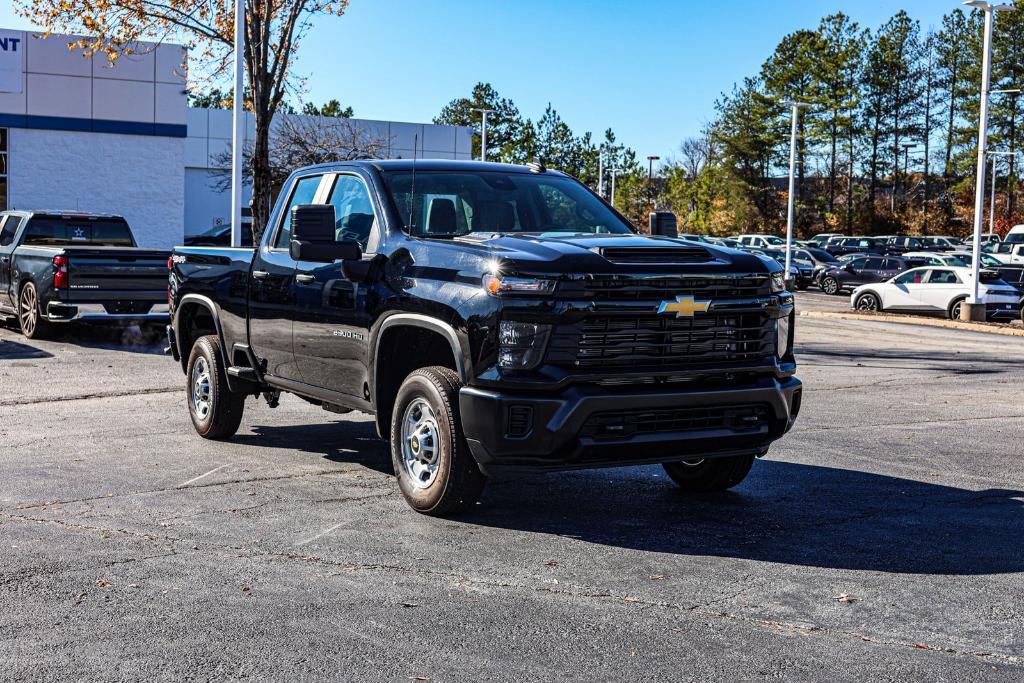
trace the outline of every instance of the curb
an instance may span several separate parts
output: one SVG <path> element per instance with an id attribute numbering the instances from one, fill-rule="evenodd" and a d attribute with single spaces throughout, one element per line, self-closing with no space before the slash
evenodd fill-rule
<path id="1" fill-rule="evenodd" d="M 912 316 L 903 316 L 883 313 L 879 314 L 824 311 L 801 311 L 798 316 L 804 317 L 834 319 L 859 320 L 934 327 L 1000 335 L 1005 336 L 1024 337 L 1024 329 L 1007 326 L 996 323 L 986 323 L 945 320 Z"/>

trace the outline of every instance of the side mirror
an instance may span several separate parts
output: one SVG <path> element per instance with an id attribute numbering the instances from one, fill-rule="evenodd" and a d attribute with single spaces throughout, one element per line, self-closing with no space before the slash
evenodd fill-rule
<path id="1" fill-rule="evenodd" d="M 664 236 L 673 238 L 678 237 L 677 219 L 674 213 L 666 211 L 654 211 L 649 214 L 649 226 L 651 235 Z"/>
<path id="2" fill-rule="evenodd" d="M 332 263 L 339 260 L 345 261 L 361 259 L 362 255 L 361 249 L 358 243 L 354 241 L 328 242 L 315 242 L 292 239 L 290 244 L 289 253 L 293 260 L 322 263 Z"/>
<path id="3" fill-rule="evenodd" d="M 323 263 L 331 263 L 338 260 L 356 260 L 361 258 L 361 248 L 356 241 L 336 241 L 335 210 L 334 205 L 295 205 L 291 211 L 291 241 L 289 247 L 290 256 L 297 261 L 303 261 Z"/>

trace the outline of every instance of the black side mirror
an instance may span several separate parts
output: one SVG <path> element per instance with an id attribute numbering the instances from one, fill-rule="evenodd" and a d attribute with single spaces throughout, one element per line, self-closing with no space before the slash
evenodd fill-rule
<path id="1" fill-rule="evenodd" d="M 291 240 L 289 248 L 290 257 L 298 261 L 329 263 L 339 260 L 353 260 L 362 258 L 361 249 L 356 241 L 336 241 L 335 210 L 334 205 L 323 205 L 311 204 L 294 206 L 291 211 Z"/>
<path id="2" fill-rule="evenodd" d="M 326 242 L 315 242 L 292 239 L 290 244 L 289 253 L 293 260 L 322 263 L 332 263 L 339 260 L 345 261 L 362 259 L 361 249 L 358 243 L 354 241 Z"/>
<path id="3" fill-rule="evenodd" d="M 663 211 L 654 211 L 649 214 L 649 222 L 650 234 L 660 236 L 672 237 L 673 238 L 678 237 L 677 219 L 673 212 Z"/>

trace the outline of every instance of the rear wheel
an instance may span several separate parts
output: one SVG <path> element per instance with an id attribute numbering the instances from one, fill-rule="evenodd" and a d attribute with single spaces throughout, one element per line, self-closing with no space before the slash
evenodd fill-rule
<path id="1" fill-rule="evenodd" d="M 486 481 L 473 459 L 463 435 L 459 412 L 458 394 L 461 384 L 457 374 L 449 368 L 436 366 L 416 370 L 407 377 L 398 391 L 391 419 L 391 444 L 393 464 L 400 490 L 410 506 L 419 512 L 434 516 L 452 515 L 471 507 L 479 499 Z"/>
<path id="2" fill-rule="evenodd" d="M 833 277 L 829 276 L 824 278 L 821 282 L 820 286 L 823 292 L 830 295 L 835 295 L 839 293 L 839 282 Z"/>
<path id="3" fill-rule="evenodd" d="M 948 315 L 951 320 L 960 320 L 961 316 L 962 306 L 966 299 L 958 299 L 951 304 L 948 310 Z"/>
<path id="4" fill-rule="evenodd" d="M 724 491 L 737 485 L 743 481 L 751 469 L 755 455 L 707 459 L 697 459 L 663 464 L 665 471 L 682 490 L 693 493 L 703 493 Z"/>
<path id="5" fill-rule="evenodd" d="M 858 297 L 855 303 L 856 309 L 861 311 L 878 312 L 882 310 L 881 304 L 879 298 L 873 293 L 868 292 L 863 294 Z"/>
<path id="6" fill-rule="evenodd" d="M 225 371 L 221 361 L 219 339 L 214 334 L 199 338 L 194 344 L 189 358 L 187 373 L 188 381 L 186 389 L 188 406 L 193 425 L 200 436 L 214 440 L 227 439 L 235 434 L 240 424 L 244 408 L 245 394 L 233 392 L 228 387 Z"/>
<path id="7" fill-rule="evenodd" d="M 40 309 L 37 290 L 33 282 L 28 282 L 22 287 L 19 299 L 18 315 L 21 333 L 27 338 L 32 339 L 44 338 L 49 330 L 49 322 L 43 318 Z"/>

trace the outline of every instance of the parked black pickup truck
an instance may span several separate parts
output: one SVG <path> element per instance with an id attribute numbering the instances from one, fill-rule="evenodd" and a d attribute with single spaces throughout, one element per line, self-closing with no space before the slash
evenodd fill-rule
<path id="1" fill-rule="evenodd" d="M 166 285 L 169 251 L 138 248 L 126 221 L 118 216 L 60 212 L 20 211 L 0 211 L 0 315 L 16 316 L 23 334 L 29 338 L 41 337 L 55 324 L 71 322 L 104 323 L 122 325 L 134 324 L 162 331 L 169 320 Z"/>
<path id="2" fill-rule="evenodd" d="M 801 384 L 794 376 L 793 301 L 779 264 L 768 258 L 667 237 L 639 235 L 621 216 L 576 180 L 537 164 L 525 167 L 467 162 L 393 160 L 341 163 L 301 169 L 288 179 L 257 249 L 178 248 L 172 257 L 170 351 L 186 373 L 187 403 L 195 429 L 206 438 L 228 438 L 238 429 L 246 397 L 261 393 L 272 407 L 283 390 L 336 413 L 357 410 L 375 414 L 378 433 L 389 441 L 400 490 L 414 509 L 436 516 L 455 512 L 478 499 L 486 478 L 508 472 L 658 463 L 687 491 L 720 491 L 743 481 L 754 460 L 791 427 L 800 408 Z"/>

